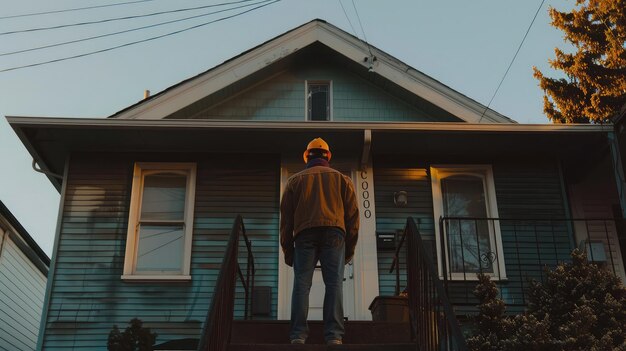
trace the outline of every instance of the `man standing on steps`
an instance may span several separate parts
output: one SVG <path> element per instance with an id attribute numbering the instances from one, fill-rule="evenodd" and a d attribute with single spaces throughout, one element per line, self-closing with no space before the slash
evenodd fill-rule
<path id="1" fill-rule="evenodd" d="M 344 335 L 343 286 L 344 265 L 352 260 L 358 236 L 359 216 L 354 187 L 350 178 L 329 166 L 331 154 L 328 144 L 322 138 L 316 138 L 309 143 L 303 157 L 307 168 L 289 178 L 282 197 L 281 206 L 280 240 L 286 264 L 294 268 L 294 282 L 292 298 L 290 338 L 292 344 L 304 344 L 309 332 L 307 321 L 309 305 L 309 296 L 315 267 L 319 259 L 325 288 L 325 294 L 323 307 L 324 335 L 327 344 L 341 344 Z"/>

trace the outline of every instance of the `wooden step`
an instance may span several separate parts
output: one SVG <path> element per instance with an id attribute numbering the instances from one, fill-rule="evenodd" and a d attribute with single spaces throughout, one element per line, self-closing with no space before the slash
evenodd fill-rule
<path id="1" fill-rule="evenodd" d="M 386 344 L 391 343 L 396 344 L 411 343 L 410 330 L 409 323 L 393 322 L 348 321 L 344 324 L 346 330 L 343 341 L 345 345 L 354 344 Z M 231 343 L 236 344 L 289 344 L 289 321 L 281 320 L 260 321 L 258 320 L 247 321 L 243 320 L 238 320 L 233 323 L 231 338 Z M 309 321 L 309 326 L 310 332 L 306 343 L 310 345 L 317 344 L 324 344 L 323 333 L 323 322 L 319 321 Z"/>
<path id="2" fill-rule="evenodd" d="M 272 344 L 231 344 L 228 350 L 231 351 L 299 351 L 369 351 L 416 351 L 416 345 L 414 344 L 402 343 L 404 344 L 353 344 L 335 345 L 329 346 L 317 344 L 311 345 Z"/>
<path id="3" fill-rule="evenodd" d="M 344 345 L 326 346 L 323 337 L 323 321 L 309 321 L 310 333 L 305 345 L 291 345 L 289 338 L 289 321 L 281 320 L 235 320 L 232 325 L 230 351 L 263 351 L 298 350 L 303 351 L 334 350 L 357 351 L 402 351 L 415 350 L 416 345 L 410 341 L 410 327 L 408 323 L 394 322 L 346 321 L 345 326 L 346 332 L 343 339 Z M 156 346 L 154 350 L 197 350 L 198 339 L 181 339 L 167 342 Z"/>

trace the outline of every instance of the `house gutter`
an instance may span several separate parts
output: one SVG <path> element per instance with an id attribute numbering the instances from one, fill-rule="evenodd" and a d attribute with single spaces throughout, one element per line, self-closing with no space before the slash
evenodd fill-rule
<path id="1" fill-rule="evenodd" d="M 426 131 L 491 132 L 558 132 L 609 132 L 613 130 L 613 124 L 600 125 L 578 124 L 525 124 L 444 122 L 396 122 L 392 123 L 384 122 L 347 122 L 265 121 L 259 122 L 220 120 L 185 120 L 173 119 L 151 120 L 90 118 L 26 117 L 8 116 L 7 120 L 16 132 L 23 128 L 47 127 L 52 128 L 67 128 L 92 127 L 114 129 L 204 129 L 274 130 L 278 129 L 285 130 L 348 130 L 357 131 L 361 130 L 380 131 Z"/>

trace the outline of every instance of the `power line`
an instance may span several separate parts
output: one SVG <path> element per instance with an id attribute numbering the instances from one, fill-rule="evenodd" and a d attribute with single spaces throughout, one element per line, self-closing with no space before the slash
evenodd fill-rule
<path id="1" fill-rule="evenodd" d="M 156 0 L 139 0 L 135 1 L 124 2 L 111 4 L 93 6 L 78 8 L 72 8 L 68 9 L 47 11 L 43 12 L 31 13 L 15 15 L 4 16 L 0 16 L 0 20 L 5 19 L 17 18 L 24 17 L 29 17 L 33 16 L 51 14 L 69 12 L 93 9 L 109 7 L 146 2 L 154 1 Z"/>
<path id="2" fill-rule="evenodd" d="M 363 26 L 360 19 L 357 8 L 356 8 L 354 0 L 352 0 L 352 3 L 355 10 L 356 16 L 357 14 L 357 19 L 360 26 L 361 30 L 363 34 L 364 39 L 367 44 L 368 41 L 366 35 L 364 31 Z M 369 47 L 369 44 L 368 45 Z"/>
<path id="3" fill-rule="evenodd" d="M 183 18 L 139 27 L 129 29 L 105 34 L 99 35 L 63 42 L 41 46 L 38 47 L 20 50 L 10 52 L 0 53 L 0 57 L 45 49 L 55 47 L 102 38 L 131 32 L 155 27 L 175 23 L 197 18 L 204 17 L 215 14 L 229 11 L 245 7 L 252 6 L 266 2 L 271 0 L 264 0 L 259 2 L 239 6 L 207 13 Z"/>
<path id="4" fill-rule="evenodd" d="M 358 39 L 358 35 L 354 27 L 351 22 L 347 13 L 343 5 L 341 0 L 338 0 L 345 16 L 356 38 L 357 37 Z"/>
<path id="5" fill-rule="evenodd" d="M 505 79 L 521 49 L 541 9 L 545 1 L 546 0 L 542 0 L 534 15 L 534 16 L 529 26 L 514 55 L 496 89 L 485 109 L 481 115 L 480 119 L 479 119 L 478 123 L 480 123 L 490 106 L 498 92 Z"/>
<path id="6" fill-rule="evenodd" d="M 44 27 L 33 28 L 29 29 L 4 32 L 0 33 L 0 36 L 21 33 L 33 32 L 46 30 L 50 30 L 71 27 L 111 22 L 125 20 L 148 17 L 166 14 L 190 11 L 227 5 L 231 5 L 240 3 L 254 1 L 252 0 L 240 0 L 238 1 L 200 6 L 196 7 L 156 12 L 147 14 L 127 16 L 100 20 L 75 23 Z"/>
<path id="7" fill-rule="evenodd" d="M 352 0 L 353 7 L 355 11 L 357 18 L 359 24 L 362 32 L 363 33 L 363 37 L 366 44 L 371 58 L 373 59 L 373 55 L 363 27 L 358 11 L 355 4 L 354 0 Z"/>
<path id="8" fill-rule="evenodd" d="M 233 18 L 258 9 L 278 2 L 282 0 L 275 0 L 268 2 L 270 0 L 266 0 L 259 3 L 265 3 L 261 5 L 241 12 L 236 14 L 224 17 L 211 21 L 172 32 L 165 34 L 145 39 L 124 44 L 99 50 L 77 55 L 41 62 L 8 68 L 0 70 L 0 73 L 44 65 L 88 56 L 134 45 L 170 36 L 184 32 L 228 19 Z"/>

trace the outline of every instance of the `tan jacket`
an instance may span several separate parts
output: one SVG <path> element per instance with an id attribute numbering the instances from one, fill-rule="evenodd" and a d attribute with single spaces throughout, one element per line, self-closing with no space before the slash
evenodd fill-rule
<path id="1" fill-rule="evenodd" d="M 359 221 L 359 213 L 353 184 L 350 178 L 329 167 L 319 166 L 314 166 L 298 173 L 289 178 L 282 197 L 281 206 L 280 240 L 287 264 L 292 265 L 294 245 L 294 239 L 297 234 L 306 229 L 316 227 L 339 227 L 346 233 L 346 262 L 350 261 L 353 256 L 358 237 Z"/>

